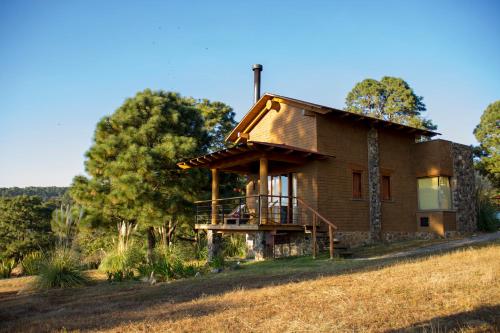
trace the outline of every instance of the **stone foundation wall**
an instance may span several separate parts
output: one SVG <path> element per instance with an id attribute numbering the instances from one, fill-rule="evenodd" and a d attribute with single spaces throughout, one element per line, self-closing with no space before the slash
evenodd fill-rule
<path id="1" fill-rule="evenodd" d="M 312 255 L 312 238 L 311 234 L 297 233 L 290 233 L 288 236 L 288 242 L 281 244 L 275 244 L 274 248 L 265 244 L 266 233 L 262 232 L 247 235 L 247 244 L 248 248 L 247 257 L 259 260 L 292 256 Z M 372 238 L 370 232 L 335 232 L 335 239 L 338 240 L 340 245 L 353 248 L 374 243 Z M 383 232 L 381 235 L 381 241 L 386 242 L 393 242 L 419 239 L 422 240 L 441 239 L 444 238 L 432 232 Z M 327 234 L 320 233 L 317 237 L 317 247 L 318 251 L 329 251 L 329 239 Z M 445 238 L 453 238 L 466 235 L 467 233 L 455 231 L 450 231 L 445 233 Z"/>
<path id="2" fill-rule="evenodd" d="M 289 235 L 290 241 L 289 243 L 279 244 L 274 244 L 274 258 L 278 258 L 290 256 L 310 255 L 312 253 L 311 248 L 311 242 L 312 242 L 310 234 L 293 233 Z"/>

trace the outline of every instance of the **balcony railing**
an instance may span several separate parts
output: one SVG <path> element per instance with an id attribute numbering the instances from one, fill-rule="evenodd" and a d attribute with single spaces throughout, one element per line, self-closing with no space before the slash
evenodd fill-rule
<path id="1" fill-rule="evenodd" d="M 233 224 L 237 225 L 248 224 L 278 224 L 301 225 L 305 227 L 312 226 L 312 250 L 313 258 L 316 258 L 317 246 L 317 228 L 322 222 L 328 227 L 328 231 L 330 258 L 334 258 L 334 233 L 337 228 L 333 223 L 301 199 L 296 197 L 267 195 L 256 195 L 252 196 L 245 196 L 195 202 L 196 206 L 196 224 Z"/>
<path id="2" fill-rule="evenodd" d="M 254 195 L 211 200 L 199 201 L 195 202 L 196 208 L 196 224 L 233 224 L 237 225 L 246 224 L 285 224 L 306 225 L 305 210 L 299 207 L 297 197 L 269 195 Z"/>

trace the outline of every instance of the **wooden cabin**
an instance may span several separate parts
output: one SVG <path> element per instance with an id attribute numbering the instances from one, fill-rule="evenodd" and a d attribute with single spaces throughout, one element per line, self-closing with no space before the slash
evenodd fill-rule
<path id="1" fill-rule="evenodd" d="M 333 256 L 334 241 L 345 246 L 354 246 L 379 241 L 389 241 L 420 238 L 447 237 L 476 230 L 476 218 L 474 202 L 474 176 L 471 147 L 443 140 L 431 140 L 437 133 L 361 115 L 278 95 L 267 93 L 258 100 L 225 140 L 234 144 L 229 148 L 179 163 L 180 168 L 210 168 L 212 176 L 212 200 L 197 202 L 197 215 L 196 230 L 207 230 L 210 258 L 218 253 L 221 233 L 246 233 L 249 255 L 258 259 L 310 253 L 314 255 L 319 248 L 330 249 Z M 232 198 L 220 198 L 218 193 L 220 172 L 235 172 L 246 176 L 247 182 L 245 196 Z"/>

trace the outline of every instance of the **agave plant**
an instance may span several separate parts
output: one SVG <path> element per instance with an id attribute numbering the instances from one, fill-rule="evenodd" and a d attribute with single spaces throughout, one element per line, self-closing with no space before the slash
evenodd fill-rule
<path id="1" fill-rule="evenodd" d="M 35 280 L 35 288 L 40 289 L 61 288 L 74 287 L 84 285 L 88 282 L 88 277 L 81 271 L 78 258 L 75 252 L 66 248 L 59 248 L 50 254 L 41 264 L 39 273 Z"/>
<path id="2" fill-rule="evenodd" d="M 24 275 L 37 275 L 39 272 L 42 264 L 45 259 L 45 256 L 40 252 L 32 252 L 27 255 L 22 259 L 21 263 L 22 271 Z"/>
<path id="3" fill-rule="evenodd" d="M 9 278 L 11 275 L 12 271 L 15 267 L 16 266 L 16 262 L 15 259 L 11 258 L 12 259 L 8 259 L 0 260 L 0 278 Z"/>

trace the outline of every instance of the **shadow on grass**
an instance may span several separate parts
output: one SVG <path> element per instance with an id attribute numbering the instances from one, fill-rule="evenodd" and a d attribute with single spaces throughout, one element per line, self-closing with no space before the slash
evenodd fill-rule
<path id="1" fill-rule="evenodd" d="M 223 310 L 220 305 L 189 303 L 201 297 L 219 295 L 239 289 L 254 289 L 316 279 L 320 277 L 335 276 L 357 272 L 373 271 L 405 261 L 410 258 L 340 260 L 329 261 L 325 255 L 316 260 L 306 257 L 288 258 L 264 262 L 245 264 L 242 269 L 151 286 L 140 282 L 126 282 L 115 284 L 100 282 L 93 286 L 72 289 L 52 290 L 42 293 L 22 294 L 0 293 L 0 330 L 31 332 L 52 331 L 64 328 L 70 330 L 110 329 L 124 323 L 139 322 L 146 320 L 172 320 L 182 317 L 197 317 Z M 474 248 L 491 245 L 491 243 L 473 245 Z M 457 250 L 452 249 L 438 253 L 438 255 Z M 429 253 L 411 258 L 429 257 Z"/>
<path id="2" fill-rule="evenodd" d="M 481 306 L 470 311 L 466 311 L 446 316 L 436 317 L 428 321 L 413 324 L 409 327 L 400 328 L 386 331 L 386 333 L 407 332 L 460 332 L 466 329 L 472 329 L 478 332 L 498 332 L 500 329 L 500 305 L 493 305 L 489 306 Z"/>

